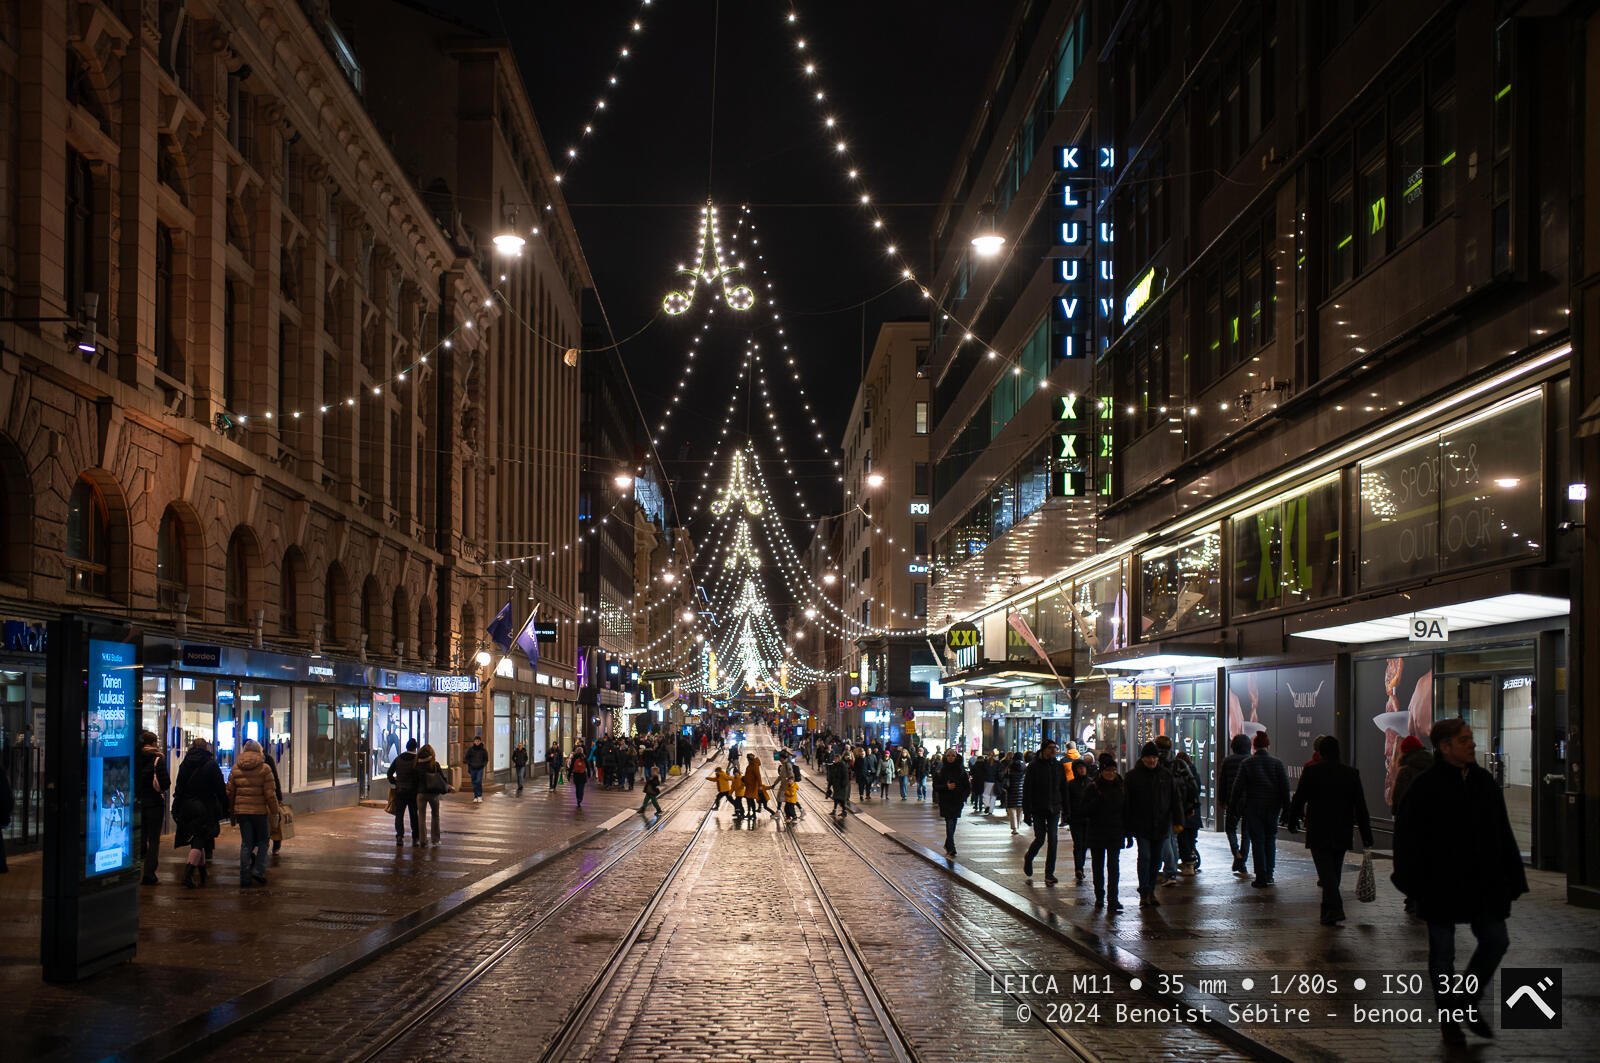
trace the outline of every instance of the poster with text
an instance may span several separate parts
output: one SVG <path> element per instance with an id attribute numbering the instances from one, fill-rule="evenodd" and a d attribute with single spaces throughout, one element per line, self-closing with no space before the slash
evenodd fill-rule
<path id="1" fill-rule="evenodd" d="M 134 750 L 133 722 L 136 709 L 136 648 L 130 644 L 89 640 L 88 701 L 86 725 L 85 876 L 91 877 L 124 870 L 132 866 L 132 762 Z"/>

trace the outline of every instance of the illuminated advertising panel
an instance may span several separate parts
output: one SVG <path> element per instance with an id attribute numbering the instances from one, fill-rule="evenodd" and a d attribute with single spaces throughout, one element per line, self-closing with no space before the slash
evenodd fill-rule
<path id="1" fill-rule="evenodd" d="M 133 863 L 132 795 L 137 662 L 135 645 L 91 639 L 89 645 L 88 696 L 86 731 L 85 874 L 88 878 L 128 869 Z"/>

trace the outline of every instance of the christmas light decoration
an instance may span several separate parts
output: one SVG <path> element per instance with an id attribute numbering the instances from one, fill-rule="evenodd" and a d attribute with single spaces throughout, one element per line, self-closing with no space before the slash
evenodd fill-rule
<path id="1" fill-rule="evenodd" d="M 755 303 L 755 294 L 747 285 L 731 283 L 730 276 L 740 268 L 739 264 L 729 264 L 723 254 L 718 224 L 718 210 L 709 198 L 702 212 L 699 230 L 699 246 L 692 266 L 680 265 L 676 271 L 689 277 L 686 289 L 670 291 L 663 299 L 663 309 L 670 315 L 682 315 L 692 306 L 699 285 L 720 284 L 723 301 L 734 311 L 748 311 Z"/>

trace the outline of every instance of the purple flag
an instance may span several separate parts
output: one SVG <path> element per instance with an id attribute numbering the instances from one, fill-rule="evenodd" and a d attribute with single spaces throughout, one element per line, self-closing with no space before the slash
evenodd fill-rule
<path id="1" fill-rule="evenodd" d="M 537 668 L 540 654 L 535 629 L 535 622 L 538 610 L 538 604 L 536 604 L 532 613 L 515 638 L 514 645 L 523 650 L 533 668 Z"/>

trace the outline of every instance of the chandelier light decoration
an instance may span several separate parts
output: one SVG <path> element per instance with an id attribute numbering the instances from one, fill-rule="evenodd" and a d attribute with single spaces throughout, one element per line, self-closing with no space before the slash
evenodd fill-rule
<path id="1" fill-rule="evenodd" d="M 709 507 L 714 515 L 720 516 L 728 512 L 730 508 L 742 503 L 747 513 L 752 516 L 760 516 L 765 512 L 766 506 L 762 493 L 754 489 L 746 471 L 746 455 L 743 451 L 734 453 L 731 478 L 728 483 L 718 494 Z"/>
<path id="2" fill-rule="evenodd" d="M 734 283 L 730 278 L 743 264 L 729 264 L 723 255 L 717 217 L 717 207 L 708 199 L 702 213 L 699 231 L 700 242 L 693 265 L 679 265 L 677 271 L 689 277 L 685 289 L 671 291 L 663 298 L 663 309 L 670 315 L 680 315 L 691 309 L 699 285 L 720 285 L 722 300 L 734 311 L 749 311 L 756 303 L 755 293 L 747 285 Z"/>

